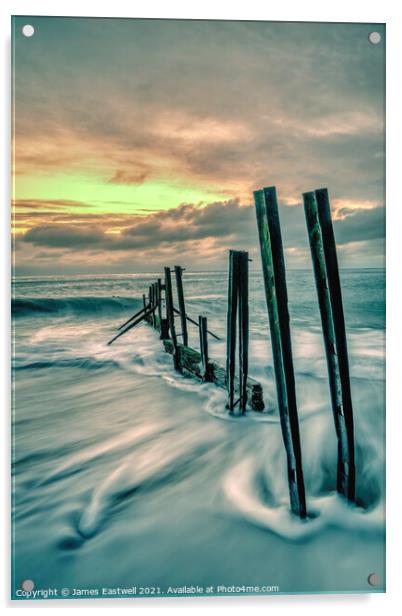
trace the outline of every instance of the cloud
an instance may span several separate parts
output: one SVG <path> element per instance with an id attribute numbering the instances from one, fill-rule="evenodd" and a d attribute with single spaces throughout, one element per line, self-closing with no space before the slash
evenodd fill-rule
<path id="1" fill-rule="evenodd" d="M 23 237 L 23 241 L 38 246 L 58 248 L 69 248 L 73 249 L 80 248 L 87 249 L 96 244 L 102 243 L 102 238 L 103 234 L 97 229 L 82 229 L 76 226 L 59 225 L 57 226 L 35 227 L 26 232 Z"/>
<path id="2" fill-rule="evenodd" d="M 117 170 L 114 174 L 108 181 L 109 183 L 120 184 L 133 184 L 138 185 L 143 184 L 148 176 L 148 172 L 144 170 L 140 171 L 134 171 L 128 172 L 125 170 Z"/>
<path id="3" fill-rule="evenodd" d="M 259 253 L 254 206 L 241 206 L 238 201 L 213 202 L 205 207 L 200 207 L 193 204 L 184 204 L 176 209 L 152 214 L 136 220 L 135 224 L 126 224 L 119 234 L 106 233 L 107 226 L 87 226 L 62 224 L 50 226 L 38 226 L 31 229 L 20 238 L 19 242 L 47 249 L 65 249 L 64 258 L 68 254 L 83 258 L 86 254 L 97 255 L 104 261 L 115 253 L 128 263 L 132 263 L 133 256 L 146 266 L 161 267 L 167 259 L 182 257 L 185 263 L 193 263 L 201 270 L 204 263 L 213 264 L 217 267 L 225 267 L 227 252 L 230 248 L 248 250 L 253 258 L 257 258 Z M 333 222 L 337 244 L 340 250 L 352 245 L 354 250 L 345 253 L 349 262 L 354 252 L 361 252 L 360 244 L 364 244 L 365 263 L 371 244 L 375 260 L 381 259 L 385 229 L 384 207 L 355 210 Z M 305 266 L 309 264 L 309 247 L 302 205 L 291 206 L 281 205 L 280 212 L 283 240 L 289 266 Z"/>
<path id="4" fill-rule="evenodd" d="M 310 261 L 300 194 L 319 186 L 328 186 L 334 208 L 336 238 L 347 263 L 371 263 L 379 263 L 384 232 L 384 45 L 372 46 L 367 39 L 371 24 L 326 24 L 257 22 L 36 18 L 41 35 L 26 45 L 16 41 L 15 118 L 15 158 L 16 188 L 33 178 L 37 182 L 78 176 L 84 180 L 96 176 L 100 186 L 117 191 L 115 207 L 105 201 L 81 203 L 79 191 L 67 193 L 77 197 L 77 201 L 26 199 L 17 202 L 13 221 L 19 233 L 17 263 L 26 266 L 42 249 L 42 255 L 58 251 L 53 267 L 84 267 L 82 255 L 87 259 L 85 266 L 102 272 L 105 267 L 127 270 L 154 267 L 174 255 L 198 267 L 205 260 L 211 267 L 223 264 L 228 247 L 243 248 L 259 254 L 253 206 L 249 206 L 254 188 L 274 184 L 278 187 L 287 260 L 297 267 Z M 119 199 L 119 190 L 132 190 L 135 209 L 135 192 L 149 183 L 207 190 L 223 199 L 208 204 L 178 203 L 174 209 L 149 215 L 137 209 L 134 216 Z"/>
<path id="5" fill-rule="evenodd" d="M 284 198 L 294 198 L 313 186 L 330 183 L 335 198 L 383 199 L 383 169 L 377 157 L 384 151 L 383 101 L 384 59 L 383 46 L 370 46 L 367 40 L 370 24 L 295 24 L 260 22 L 208 22 L 141 20 L 97 22 L 90 20 L 74 20 L 74 30 L 67 20 L 50 19 L 41 26 L 41 38 L 28 53 L 25 46 L 17 46 L 16 121 L 17 173 L 73 168 L 102 174 L 106 182 L 130 184 L 143 183 L 149 175 L 169 182 L 178 177 L 205 185 L 219 185 L 224 193 L 247 202 L 256 186 L 274 183 L 280 185 Z M 69 49 L 69 61 L 65 61 L 65 49 Z M 107 32 L 107 44 L 101 44 Z"/>

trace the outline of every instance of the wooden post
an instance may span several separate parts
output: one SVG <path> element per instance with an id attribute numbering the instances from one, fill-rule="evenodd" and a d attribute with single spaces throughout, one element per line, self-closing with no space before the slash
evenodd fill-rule
<path id="1" fill-rule="evenodd" d="M 142 315 L 138 317 L 138 318 L 127 325 L 124 329 L 120 329 L 118 332 L 107 344 L 110 345 L 117 339 L 129 331 L 134 327 L 139 324 L 142 320 L 146 319 L 147 320 L 151 315 L 153 311 L 153 307 L 149 308 L 147 309 L 149 310 L 144 311 Z"/>
<path id="2" fill-rule="evenodd" d="M 338 491 L 342 492 L 351 501 L 355 501 L 355 464 L 354 441 L 354 427 L 347 346 L 345 323 L 341 288 L 335 241 L 328 192 L 326 187 L 315 191 L 322 240 L 332 313 L 339 375 L 341 387 L 342 403 L 337 410 L 337 415 L 342 436 L 342 442 L 343 448 L 341 457 L 342 461 L 338 476 Z"/>
<path id="3" fill-rule="evenodd" d="M 322 238 L 318 215 L 318 211 L 316 197 L 314 192 L 303 193 L 304 206 L 316 286 L 320 312 L 326 356 L 332 408 L 338 443 L 337 482 L 337 490 L 348 498 L 350 491 L 350 474 L 345 475 L 344 469 L 350 468 L 347 433 L 343 414 L 342 393 L 341 387 L 333 319 Z"/>
<path id="4" fill-rule="evenodd" d="M 157 321 L 158 300 L 158 283 L 156 282 L 154 283 L 153 284 L 153 290 L 154 288 L 153 295 L 155 308 L 154 315 L 154 322 L 153 324 L 155 328 L 157 328 L 158 319 Z"/>
<path id="5" fill-rule="evenodd" d="M 207 318 L 200 315 L 199 318 L 199 326 L 200 348 L 201 357 L 202 375 L 202 379 L 205 381 L 209 381 L 209 359 L 208 355 L 207 322 Z"/>
<path id="6" fill-rule="evenodd" d="M 162 299 L 163 295 L 162 295 L 165 290 L 165 299 L 166 301 L 166 284 L 162 284 L 161 279 L 158 279 L 158 283 L 160 290 L 159 289 L 160 297 L 160 303 L 159 307 L 161 316 L 160 339 L 163 340 L 169 340 L 169 322 L 167 316 L 167 302 L 165 301 L 165 309 L 166 317 L 163 316 L 163 303 Z"/>
<path id="7" fill-rule="evenodd" d="M 182 276 L 183 268 L 180 266 L 175 266 L 175 274 L 177 290 L 178 302 L 179 310 L 180 314 L 182 337 L 183 345 L 188 347 L 188 336 L 186 315 L 185 306 L 183 286 Z"/>
<path id="8" fill-rule="evenodd" d="M 159 324 L 159 328 L 161 331 L 162 325 L 162 282 L 160 278 L 158 278 L 157 283 L 157 307 Z"/>
<path id="9" fill-rule="evenodd" d="M 146 308 L 147 304 L 146 300 L 146 296 L 144 293 L 142 297 L 143 299 L 143 305 L 144 309 Z"/>
<path id="10" fill-rule="evenodd" d="M 230 249 L 229 256 L 229 269 L 228 292 L 227 325 L 227 345 L 226 378 L 229 397 L 228 402 L 228 409 L 233 412 L 235 405 L 235 391 L 234 387 L 235 371 L 236 347 L 236 324 L 238 299 L 239 273 L 239 253 Z"/>
<path id="11" fill-rule="evenodd" d="M 248 252 L 239 252 L 239 284 L 238 288 L 239 304 L 239 381 L 240 387 L 239 391 L 240 399 L 239 401 L 241 413 L 246 412 L 247 398 L 248 360 L 249 328 L 249 315 L 248 292 Z"/>
<path id="12" fill-rule="evenodd" d="M 173 343 L 174 348 L 174 352 L 173 356 L 175 369 L 179 369 L 178 356 L 178 348 L 174 316 L 173 300 L 172 287 L 170 267 L 164 267 L 165 277 L 165 282 L 166 304 L 167 318 L 169 326 L 171 338 Z"/>
<path id="13" fill-rule="evenodd" d="M 152 283 L 150 287 L 150 302 L 152 308 L 154 305 L 154 284 Z M 154 312 L 151 316 L 151 324 L 154 328 Z"/>
<path id="14" fill-rule="evenodd" d="M 265 292 L 270 325 L 271 340 L 282 434 L 287 455 L 288 477 L 291 511 L 302 518 L 306 517 L 306 505 L 300 440 L 291 345 L 284 258 L 276 194 L 276 188 L 270 187 L 254 192 Z"/>

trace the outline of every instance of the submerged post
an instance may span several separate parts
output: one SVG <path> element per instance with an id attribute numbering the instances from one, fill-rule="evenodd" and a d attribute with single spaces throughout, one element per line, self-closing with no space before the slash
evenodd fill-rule
<path id="1" fill-rule="evenodd" d="M 287 455 L 288 477 L 291 511 L 303 518 L 307 516 L 299 429 L 290 333 L 285 267 L 276 192 L 275 186 L 254 192 L 265 292 L 270 325 L 271 340 L 276 381 L 278 404 L 283 438 Z"/>
<path id="2" fill-rule="evenodd" d="M 209 368 L 208 361 L 209 363 L 208 350 L 208 345 L 207 322 L 207 318 L 200 315 L 199 318 L 199 329 L 200 347 L 201 359 L 202 373 L 202 377 L 204 381 L 209 381 Z"/>
<path id="3" fill-rule="evenodd" d="M 248 360 L 249 328 L 248 282 L 248 252 L 239 252 L 239 284 L 238 288 L 239 304 L 239 392 L 240 398 L 239 403 L 242 414 L 246 411 L 247 399 Z"/>
<path id="4" fill-rule="evenodd" d="M 173 344 L 174 350 L 173 356 L 175 369 L 178 369 L 178 349 L 176 332 L 175 328 L 174 313 L 173 300 L 172 287 L 170 267 L 164 267 L 165 277 L 165 283 L 166 305 L 167 318 L 169 326 L 170 333 Z"/>
<path id="5" fill-rule="evenodd" d="M 345 495 L 350 501 L 355 501 L 355 464 L 354 441 L 354 427 L 347 346 L 345 322 L 335 238 L 333 228 L 328 192 L 326 188 L 315 190 L 317 211 L 321 234 L 322 247 L 324 255 L 326 272 L 328 281 L 330 303 L 335 341 L 335 348 L 341 392 L 341 404 L 337 401 L 336 417 L 338 418 L 341 455 L 338 467 L 338 491 Z"/>
<path id="6" fill-rule="evenodd" d="M 350 485 L 350 474 L 344 471 L 350 468 L 350 455 L 345 420 L 343 413 L 342 393 L 339 370 L 332 310 L 321 231 L 318 215 L 317 200 L 314 192 L 303 193 L 304 207 L 316 286 L 322 326 L 328 373 L 331 401 L 338 444 L 337 481 L 337 490 L 348 498 L 353 491 Z"/>
<path id="7" fill-rule="evenodd" d="M 152 283 L 151 288 L 151 304 L 153 307 L 157 305 L 156 298 L 156 283 Z M 152 315 L 152 324 L 154 328 L 156 325 L 156 317 L 155 310 Z"/>
<path id="8" fill-rule="evenodd" d="M 248 357 L 249 329 L 248 284 L 248 252 L 230 250 L 229 255 L 228 307 L 227 314 L 227 351 L 226 380 L 229 397 L 227 406 L 232 413 L 239 404 L 240 415 L 246 411 L 247 399 Z M 238 327 L 239 335 L 239 398 L 235 401 L 236 344 L 237 324 L 237 312 L 239 321 Z"/>
<path id="9" fill-rule="evenodd" d="M 180 315 L 182 336 L 183 345 L 188 347 L 188 335 L 186 314 L 184 296 L 182 276 L 183 268 L 180 266 L 175 266 L 175 272 L 177 291 L 178 303 Z"/>
<path id="10" fill-rule="evenodd" d="M 233 412 L 235 404 L 235 393 L 234 389 L 235 369 L 236 347 L 236 324 L 238 299 L 239 269 L 239 253 L 230 249 L 229 256 L 229 269 L 228 292 L 227 325 L 226 375 L 228 392 L 229 396 L 228 401 L 228 409 Z"/>

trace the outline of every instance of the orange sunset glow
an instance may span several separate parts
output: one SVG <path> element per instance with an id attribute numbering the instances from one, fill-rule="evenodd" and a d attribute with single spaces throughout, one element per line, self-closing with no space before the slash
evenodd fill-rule
<path id="1" fill-rule="evenodd" d="M 27 18 L 19 17 L 14 20 L 13 225 L 16 275 L 154 271 L 169 253 L 195 269 L 219 269 L 224 265 L 228 248 L 236 244 L 256 255 L 257 241 L 252 192 L 258 186 L 276 184 L 279 195 L 286 253 L 290 268 L 306 266 L 308 246 L 301 205 L 301 192 L 328 185 L 333 201 L 336 234 L 343 267 L 374 267 L 382 265 L 384 236 L 384 193 L 381 169 L 384 152 L 383 100 L 382 89 L 384 49 L 366 44 L 369 25 L 304 24 L 257 22 L 210 22 L 155 20 L 32 18 L 36 36 L 25 38 L 20 31 Z"/>

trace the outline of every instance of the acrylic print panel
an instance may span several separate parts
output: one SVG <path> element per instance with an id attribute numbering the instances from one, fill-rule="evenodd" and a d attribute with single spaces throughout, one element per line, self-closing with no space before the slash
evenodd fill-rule
<path id="1" fill-rule="evenodd" d="M 385 26 L 377 24 L 246 22 L 32 17 L 13 18 L 13 459 L 12 597 L 17 599 L 355 592 L 384 592 L 384 444 L 384 84 Z"/>

